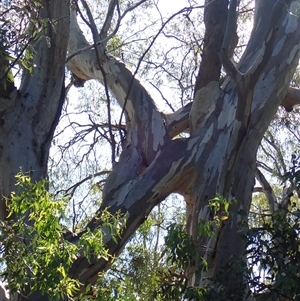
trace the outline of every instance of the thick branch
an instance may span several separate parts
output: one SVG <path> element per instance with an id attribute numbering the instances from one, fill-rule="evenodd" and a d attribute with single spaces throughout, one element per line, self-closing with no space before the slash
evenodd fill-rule
<path id="1" fill-rule="evenodd" d="M 107 84 L 109 89 L 114 95 L 118 101 L 121 107 L 125 106 L 127 121 L 127 135 L 126 137 L 127 143 L 135 146 L 142 152 L 146 166 L 155 158 L 157 151 L 161 148 L 164 143 L 170 139 L 166 131 L 162 118 L 155 105 L 153 100 L 145 89 L 126 67 L 122 62 L 110 56 L 100 53 L 101 68 L 105 72 Z M 83 52 L 73 57 L 68 63 L 68 67 L 77 77 L 84 80 L 95 79 L 99 80 L 104 85 L 103 72 L 96 67 L 98 62 L 94 48 L 89 51 Z M 69 53 L 74 53 L 79 49 L 88 45 L 77 23 L 75 14 L 71 18 L 71 31 L 69 45 Z"/>
<path id="2" fill-rule="evenodd" d="M 190 111 L 192 107 L 192 103 L 190 103 L 171 114 L 164 114 L 165 122 L 166 122 L 167 130 L 171 138 L 172 138 L 181 133 L 188 130 L 190 125 L 189 120 Z M 293 106 L 300 105 L 300 89 L 289 87 L 287 93 L 280 104 L 289 112 L 293 110 Z"/>
<path id="3" fill-rule="evenodd" d="M 111 0 L 109 4 L 108 10 L 105 21 L 104 22 L 103 26 L 100 32 L 100 39 L 108 38 L 107 37 L 108 30 L 110 29 L 110 28 L 113 17 L 113 16 L 115 9 L 119 4 L 118 5 L 118 0 Z M 120 13 L 119 16 L 120 18 Z M 118 11 L 119 13 L 119 10 Z"/>
<path id="4" fill-rule="evenodd" d="M 127 218 L 125 227 L 119 242 L 115 244 L 110 235 L 106 235 L 104 243 L 109 250 L 110 254 L 117 255 L 121 252 L 125 244 L 132 234 L 144 220 L 150 212 L 152 208 L 165 198 L 169 193 L 181 187 L 185 182 L 190 181 L 191 177 L 189 171 L 192 167 L 192 164 L 188 164 L 185 158 L 189 158 L 189 154 L 186 150 L 186 141 L 177 139 L 171 142 L 148 168 L 144 173 L 134 179 L 124 182 L 107 192 L 99 212 L 104 208 L 109 208 L 110 212 L 113 214 L 120 210 Z M 70 274 L 73 278 L 79 275 L 79 279 L 83 284 L 93 283 L 97 280 L 99 271 L 103 271 L 109 267 L 110 263 L 102 259 L 95 259 L 89 262 L 84 258 L 79 258 L 73 265 Z M 116 168 L 119 172 L 128 173 L 128 170 L 132 170 L 131 159 L 126 160 L 122 160 L 117 164 Z M 92 230 L 100 226 L 99 220 L 95 218 L 86 226 Z M 136 152 L 131 148 L 127 155 L 135 156 Z M 70 238 L 70 241 L 76 242 L 76 238 Z M 128 176 L 130 177 L 130 171 Z"/>
<path id="5" fill-rule="evenodd" d="M 167 131 L 171 138 L 172 138 L 183 132 L 188 130 L 190 125 L 189 122 L 189 115 L 191 110 L 192 104 L 193 103 L 189 103 L 175 112 L 171 114 L 165 114 L 164 117 L 166 123 Z"/>
<path id="6" fill-rule="evenodd" d="M 227 16 L 227 7 L 228 1 L 220 0 L 206 0 L 205 3 L 204 20 L 206 29 L 205 33 L 203 51 L 201 63 L 199 73 L 197 77 L 195 89 L 194 93 L 196 94 L 197 91 L 212 81 L 219 81 L 221 68 L 221 64 L 219 56 L 219 52 L 221 48 L 225 32 Z"/>
<path id="7" fill-rule="evenodd" d="M 300 105 L 300 89 L 298 89 L 290 87 L 288 90 L 286 95 L 283 100 L 281 104 L 286 110 L 287 112 L 291 112 L 292 111 L 294 106 L 296 105 Z"/>

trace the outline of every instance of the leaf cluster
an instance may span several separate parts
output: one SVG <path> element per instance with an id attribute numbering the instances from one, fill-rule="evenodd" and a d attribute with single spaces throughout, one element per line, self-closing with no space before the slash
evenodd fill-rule
<path id="1" fill-rule="evenodd" d="M 44 179 L 33 184 L 28 176 L 17 175 L 17 185 L 20 192 L 12 194 L 7 203 L 9 214 L 9 221 L 1 223 L 1 249 L 2 253 L 1 262 L 5 267 L 1 277 L 8 281 L 8 286 L 11 293 L 17 292 L 27 295 L 35 291 L 40 291 L 53 299 L 57 299 L 76 296 L 79 292 L 80 284 L 78 280 L 70 277 L 68 271 L 76 259 L 80 256 L 84 256 L 88 259 L 101 257 L 107 260 L 113 260 L 105 248 L 103 242 L 105 235 L 111 235 L 116 242 L 123 227 L 124 218 L 119 214 L 112 216 L 106 211 L 102 213 L 100 219 L 105 230 L 97 229 L 92 232 L 88 229 L 84 234 L 78 234 L 78 242 L 74 244 L 65 239 L 66 230 L 64 213 L 68 203 L 68 199 L 53 200 L 47 189 L 48 184 Z"/>
<path id="2" fill-rule="evenodd" d="M 253 276 L 249 282 L 256 294 L 267 296 L 271 300 L 279 300 L 282 298 L 289 300 L 300 300 L 300 291 L 299 287 L 300 275 L 300 255 L 299 240 L 300 220 L 296 203 L 293 203 L 291 212 L 280 211 L 273 214 L 269 221 L 260 227 L 250 229 L 248 232 L 247 247 L 247 256 L 248 260 L 251 264 L 254 271 Z M 261 271 L 263 271 L 264 276 L 262 277 Z"/>
<path id="3" fill-rule="evenodd" d="M 291 159 L 291 166 L 288 172 L 285 173 L 283 177 L 283 183 L 288 180 L 292 186 L 298 189 L 300 189 L 300 156 L 295 154 L 292 154 Z"/>

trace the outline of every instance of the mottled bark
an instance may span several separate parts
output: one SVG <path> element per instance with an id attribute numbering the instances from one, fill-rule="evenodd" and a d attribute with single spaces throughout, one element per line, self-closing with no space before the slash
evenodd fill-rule
<path id="1" fill-rule="evenodd" d="M 10 193 L 15 190 L 15 175 L 21 170 L 25 173 L 30 173 L 34 181 L 47 176 L 47 167 L 50 144 L 60 115 L 62 103 L 64 100 L 64 69 L 69 31 L 69 6 L 68 1 L 43 1 L 44 8 L 41 12 L 41 18 L 48 18 L 53 20 L 52 24 L 49 23 L 45 31 L 45 35 L 49 36 L 51 45 L 50 47 L 43 38 L 34 48 L 36 54 L 32 64 L 36 66 L 31 74 L 25 71 L 24 72 L 20 88 L 14 100 L 2 112 L 0 123 L 1 130 L 0 141 L 0 195 L 6 197 L 10 196 Z M 2 198 L 0 211 L 1 215 L 1 219 L 5 219 L 5 202 Z M 54 27 L 55 19 L 59 21 Z"/>
<path id="2" fill-rule="evenodd" d="M 7 214 L 6 209 L 6 202 L 5 198 L 10 196 L 11 192 L 16 190 L 15 184 L 16 182 L 15 175 L 21 171 L 25 173 L 29 173 L 33 181 L 47 177 L 47 168 L 50 145 L 53 137 L 54 131 L 58 122 L 64 98 L 64 82 L 65 62 L 69 32 L 69 1 L 46 1 L 42 1 L 43 8 L 40 13 L 40 18 L 49 19 L 44 35 L 49 37 L 50 45 L 42 38 L 34 47 L 35 55 L 32 63 L 35 67 L 32 73 L 24 72 L 19 90 L 5 98 L 0 100 L 6 103 L 5 107 L 0 106 L 0 194 L 1 198 L 0 203 L 0 216 L 1 220 L 5 219 Z M 14 296 L 15 300 L 22 300 L 21 296 Z M 2 94 L 3 97 L 7 96 Z"/>
<path id="3" fill-rule="evenodd" d="M 105 52 L 107 27 L 111 16 L 107 16 L 101 35 L 103 42 L 98 39 L 94 29 L 93 34 L 97 48 L 88 44 L 78 26 L 75 14 L 71 15 L 67 68 L 80 80 L 97 79 L 110 90 L 125 111 L 127 133 L 122 154 L 106 182 L 100 211 L 106 207 L 113 214 L 119 210 L 127 215 L 127 224 L 117 245 L 107 233 L 105 243 L 111 254 L 118 255 L 134 232 L 156 205 L 172 192 L 179 192 L 185 195 L 187 200 L 187 229 L 199 245 L 199 254 L 208 260 L 210 271 L 190 278 L 189 285 L 199 287 L 208 282 L 205 278 L 217 275 L 230 256 L 240 257 L 244 251 L 243 239 L 237 232 L 240 217 L 237 213 L 240 208 L 249 213 L 256 166 L 256 151 L 264 133 L 280 104 L 289 107 L 299 102 L 298 92 L 287 88 L 298 63 L 300 32 L 297 1 L 289 7 L 288 1 L 256 1 L 255 20 L 250 40 L 243 56 L 237 67 L 231 64 L 230 46 L 222 40 L 224 36 L 232 37 L 228 31 L 231 26 L 227 19 L 227 1 L 206 1 L 205 22 L 207 29 L 204 48 L 204 55 L 196 85 L 193 103 L 170 115 L 161 114 L 157 109 L 151 96 L 123 63 Z M 48 28 L 51 41 L 50 49 L 42 40 L 36 47 L 35 63 L 39 66 L 32 75 L 25 74 L 17 99 L 5 112 L 1 119 L 0 154 L 0 194 L 7 197 L 14 188 L 14 176 L 21 166 L 24 172 L 30 171 L 34 180 L 46 176 L 49 147 L 61 108 L 63 97 L 63 79 L 69 23 L 67 1 L 44 1 L 44 16 L 59 20 L 55 33 Z M 213 218 L 207 202 L 217 194 L 221 194 L 229 200 L 236 199 L 237 203 L 231 206 L 229 219 L 217 231 L 214 239 L 198 236 L 199 220 Z M 94 283 L 99 272 L 108 268 L 110 263 L 96 258 L 89 262 L 83 257 L 77 259 L 70 271 L 70 275 L 85 284 Z M 241 280 L 229 274 L 227 291 L 238 289 Z M 230 77 L 220 88 L 219 77 L 222 64 Z M 184 139 L 172 139 L 178 134 L 188 129 L 191 137 Z M 96 218 L 87 225 L 92 230 L 100 225 Z M 48 300 L 37 292 L 29 300 Z M 67 235 L 66 238 L 75 243 L 79 239 Z M 2 200 L 2 219 L 6 216 Z M 111 1 L 110 15 L 115 1 Z M 198 266 L 190 266 L 191 272 Z"/>
<path id="4" fill-rule="evenodd" d="M 229 1 L 219 0 L 205 0 L 205 6 L 204 17 L 205 29 L 204 44 L 200 68 L 195 87 L 195 93 L 200 89 L 205 86 L 212 81 L 219 81 L 221 69 L 222 65 L 219 59 L 219 53 L 220 53 L 224 35 L 225 35 L 227 16 L 227 8 Z"/>
<path id="5" fill-rule="evenodd" d="M 106 185 L 103 206 L 110 206 L 113 212 L 119 209 L 128 214 L 128 224 L 121 241 L 117 246 L 108 240 L 111 251 L 118 253 L 128 238 L 155 204 L 172 191 L 179 191 L 188 196 L 188 229 L 200 246 L 206 246 L 208 251 L 198 250 L 208 260 L 211 268 L 207 274 L 191 278 L 190 286 L 202 286 L 207 276 L 214 277 L 225 263 L 225 259 L 231 256 L 240 256 L 244 253 L 243 241 L 237 232 L 237 224 L 240 218 L 237 213 L 239 209 L 249 211 L 254 180 L 256 152 L 262 136 L 280 104 L 290 97 L 289 82 L 298 62 L 299 36 L 299 26 L 297 17 L 289 12 L 286 3 L 274 3 L 270 1 L 258 6 L 256 13 L 254 27 L 249 44 L 237 69 L 229 71 L 230 78 L 221 89 L 218 82 L 221 63 L 219 57 L 211 54 L 218 53 L 218 45 L 222 45 L 221 35 L 211 35 L 211 40 L 205 40 L 204 48 L 207 54 L 204 58 L 200 70 L 195 97 L 191 110 L 187 107 L 170 116 L 165 116 L 166 122 L 160 121 L 155 131 L 152 124 L 161 118 L 149 96 L 145 97 L 142 86 L 136 81 L 122 63 L 102 54 L 103 64 L 110 89 L 121 105 L 126 105 L 128 128 L 132 129 L 132 123 L 136 126 L 129 137 L 127 146 Z M 211 214 L 207 202 L 217 194 L 223 195 L 229 200 L 236 198 L 238 203 L 231 208 L 231 217 L 221 228 L 213 240 L 198 236 L 198 222 L 200 218 L 211 220 Z M 95 55 L 91 52 L 75 56 L 70 62 L 69 67 L 76 76 L 86 79 L 97 77 L 103 83 L 103 73 L 90 71 L 96 63 Z M 86 283 L 95 280 L 97 270 L 107 267 L 106 263 L 95 262 L 91 266 L 82 258 L 73 266 L 72 275 L 81 270 L 81 281 Z M 171 141 L 166 134 L 171 138 L 178 133 L 177 127 L 182 130 L 190 128 L 191 135 L 189 139 Z M 132 81 L 136 92 L 126 100 L 128 85 Z M 232 276 L 228 290 L 234 290 L 240 283 Z M 214 17 L 213 13 L 206 13 L 206 26 L 213 24 Z M 136 134 L 144 132 L 142 144 L 137 144 Z M 145 115 L 135 115 L 141 106 L 147 107 Z M 152 148 L 155 135 L 160 142 L 159 148 Z M 157 155 L 148 156 L 149 146 L 152 153 Z M 189 111 L 189 125 L 185 120 Z M 295 3 L 291 9 L 297 10 Z M 210 10 L 212 6 L 207 5 L 206 9 Z M 265 17 L 266 11 L 272 12 Z M 106 68 L 111 64 L 115 68 Z M 207 66 L 212 66 L 213 72 Z"/>
<path id="6" fill-rule="evenodd" d="M 209 116 L 205 116 L 205 121 L 201 117 L 195 126 L 191 135 L 198 137 L 204 128 L 208 129 L 203 136 L 201 147 L 206 142 L 197 164 L 197 176 L 193 186 L 190 190 L 195 203 L 189 203 L 188 220 L 189 230 L 200 245 L 208 247 L 204 251 L 200 251 L 207 260 L 210 267 L 209 271 L 191 279 L 190 284 L 194 286 L 201 286 L 207 282 L 207 277 L 215 278 L 231 256 L 240 257 L 244 251 L 244 242 L 242 237 L 238 232 L 238 223 L 241 218 L 237 213 L 239 209 L 249 212 L 254 181 L 256 150 L 268 125 L 286 94 L 290 80 L 299 59 L 299 36 L 300 32 L 298 17 L 289 12 L 298 9 L 297 4 L 293 3 L 290 8 L 283 2 L 268 2 L 263 10 L 256 11 L 256 20 L 248 46 L 238 67 L 241 77 L 240 82 L 235 78 L 226 84 L 221 93 L 216 85 L 212 86 L 209 92 L 204 92 L 205 87 L 197 92 L 200 99 L 198 106 L 194 100 L 193 106 L 200 109 L 203 102 L 208 109 Z M 212 213 L 208 207 L 208 200 L 212 198 L 217 194 L 222 195 L 229 200 L 236 199 L 238 204 L 232 206 L 230 211 L 232 215 L 222 225 L 214 239 L 209 239 L 198 236 L 199 219 L 211 220 Z M 241 286 L 243 279 L 236 279 L 234 275 L 230 273 L 227 280 L 229 284 L 226 290 L 234 292 Z M 211 103 L 206 105 L 208 97 L 210 97 Z M 265 19 L 266 11 L 269 12 Z M 219 93 L 219 97 L 215 96 Z"/>

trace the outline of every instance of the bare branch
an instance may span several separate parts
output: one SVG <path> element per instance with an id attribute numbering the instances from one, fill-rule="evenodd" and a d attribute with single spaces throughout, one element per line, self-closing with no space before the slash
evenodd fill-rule
<path id="1" fill-rule="evenodd" d="M 190 103 L 171 114 L 165 114 L 164 116 L 166 121 L 167 129 L 168 132 L 171 137 L 173 137 L 179 134 L 184 131 L 188 130 L 189 126 L 189 116 L 192 105 L 192 103 Z M 283 99 L 281 105 L 285 107 L 287 106 L 300 104 L 300 89 L 292 88 L 290 87 L 286 95 Z"/>
<path id="2" fill-rule="evenodd" d="M 114 12 L 116 7 L 119 6 L 119 1 L 117 0 L 111 0 L 109 4 L 108 10 L 106 16 L 106 18 L 103 24 L 102 28 L 100 32 L 100 39 L 104 39 L 107 38 L 107 34 L 109 29 L 110 29 L 113 16 Z M 119 8 L 117 9 L 118 13 L 118 20 L 120 17 L 120 13 Z"/>
<path id="3" fill-rule="evenodd" d="M 196 95 L 197 91 L 212 81 L 219 81 L 221 69 L 222 64 L 220 60 L 219 53 L 221 49 L 226 26 L 227 12 L 227 1 L 217 0 L 209 0 L 204 2 L 206 3 L 204 13 L 205 32 L 203 49 L 202 58 L 198 75 L 197 76 L 195 88 L 194 95 Z"/>
<path id="4" fill-rule="evenodd" d="M 56 194 L 64 193 L 65 194 L 71 197 L 73 196 L 77 188 L 81 185 L 87 181 L 97 177 L 100 176 L 108 175 L 111 172 L 109 171 L 102 171 L 100 172 L 96 172 L 98 173 L 91 174 L 81 180 L 70 187 L 66 189 L 57 191 Z"/>
<path id="5" fill-rule="evenodd" d="M 262 173 L 257 167 L 256 169 L 255 176 L 261 185 L 264 193 L 267 198 L 269 205 L 269 207 L 272 214 L 274 212 L 277 201 L 277 199 L 274 192 L 272 188 L 265 177 Z"/>
<path id="6" fill-rule="evenodd" d="M 181 133 L 189 129 L 189 116 L 192 105 L 192 103 L 188 104 L 182 108 L 171 114 L 165 114 L 164 116 L 167 128 L 168 133 L 170 136 L 172 138 Z"/>
<path id="7" fill-rule="evenodd" d="M 263 14 L 265 10 L 270 10 L 270 19 L 268 28 L 264 29 L 264 37 L 263 42 L 260 46 L 255 60 L 246 72 L 247 76 L 251 79 L 251 86 L 254 87 L 263 69 L 266 65 L 271 54 L 275 46 L 274 44 L 276 40 L 277 33 L 277 29 L 274 25 L 281 15 L 284 10 L 288 10 L 288 6 L 292 3 L 292 0 L 286 1 L 276 1 L 276 4 L 272 1 L 260 1 L 259 5 L 257 5 L 255 14 L 257 22 L 259 22 L 257 19 L 259 14 Z M 263 6 L 264 11 L 258 9 Z M 255 34 L 259 34 L 257 32 L 253 31 Z"/>

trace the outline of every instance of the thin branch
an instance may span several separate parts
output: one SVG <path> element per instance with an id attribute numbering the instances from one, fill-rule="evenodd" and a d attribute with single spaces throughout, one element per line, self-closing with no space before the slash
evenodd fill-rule
<path id="1" fill-rule="evenodd" d="M 102 171 L 97 173 L 91 174 L 89 175 L 73 185 L 66 189 L 57 191 L 56 194 L 57 195 L 61 193 L 63 193 L 67 195 L 68 196 L 72 197 L 74 194 L 77 188 L 81 185 L 87 181 L 92 179 L 96 177 L 106 175 L 110 173 L 110 171 Z"/>
<path id="2" fill-rule="evenodd" d="M 275 204 L 277 203 L 277 199 L 273 190 L 269 183 L 261 171 L 257 168 L 256 169 L 255 176 L 258 181 L 261 185 L 264 193 L 267 198 L 269 205 L 269 206 L 271 213 L 273 213 L 275 209 Z"/>
<path id="3" fill-rule="evenodd" d="M 143 54 L 140 58 L 137 65 L 135 72 L 133 74 L 130 85 L 125 98 L 124 105 L 123 104 L 121 115 L 119 120 L 119 124 L 121 124 L 122 118 L 124 114 L 126 105 L 130 94 L 131 88 L 132 86 L 136 75 L 144 58 L 151 48 L 160 34 L 161 34 L 166 25 L 175 17 L 180 14 L 187 11 L 191 11 L 194 8 L 203 8 L 203 6 L 198 6 L 191 8 L 193 7 L 184 8 L 179 11 L 171 16 L 163 23 L 161 27 L 157 33 L 153 38 L 149 45 Z"/>
<path id="4" fill-rule="evenodd" d="M 158 91 L 162 98 L 172 111 L 175 112 L 175 110 L 172 105 L 165 97 L 161 91 L 156 85 L 151 82 L 149 83 Z"/>
<path id="5" fill-rule="evenodd" d="M 273 134 L 269 131 L 268 130 L 266 134 L 268 135 L 269 139 L 268 139 L 265 134 L 264 139 L 271 147 L 273 147 L 276 152 L 277 153 L 276 158 L 279 158 L 278 159 L 274 161 L 278 170 L 279 174 L 280 172 L 280 166 L 278 166 L 277 161 L 279 161 L 281 166 L 283 170 L 283 174 L 285 174 L 287 172 L 287 168 L 285 163 L 284 160 L 282 152 L 280 148 L 276 143 Z"/>
<path id="6" fill-rule="evenodd" d="M 100 58 L 100 53 L 98 47 L 95 48 L 96 57 L 98 64 L 98 65 L 103 76 L 104 87 L 107 100 L 107 108 L 108 122 L 109 126 L 108 128 L 109 134 L 111 141 L 111 159 L 112 165 L 114 165 L 116 160 L 116 145 L 111 125 L 111 103 L 106 74 L 102 66 Z M 96 25 L 94 21 L 94 19 L 88 5 L 87 4 L 85 0 L 81 0 L 81 1 L 83 5 L 86 10 L 89 20 L 91 29 L 93 36 L 93 40 L 95 44 L 98 42 L 99 37 Z M 101 49 L 101 54 L 102 54 L 104 50 L 102 46 Z M 118 7 L 118 0 L 116 4 Z"/>
<path id="7" fill-rule="evenodd" d="M 95 48 L 100 45 L 105 49 L 105 44 L 106 46 L 107 41 L 114 37 L 117 32 L 118 31 L 121 24 L 121 20 L 125 17 L 127 13 L 131 11 L 139 5 L 147 1 L 148 0 L 143 0 L 125 10 L 123 14 L 121 15 L 120 16 L 120 11 L 118 10 L 119 17 L 117 21 L 117 23 L 113 31 L 107 36 L 102 39 L 103 38 L 98 38 L 94 44 L 86 46 L 86 47 L 79 49 L 67 57 L 66 62 L 66 63 L 74 57 L 79 54 L 81 54 L 81 53 L 92 49 Z M 89 27 L 91 26 L 89 25 L 88 25 Z M 88 8 L 87 4 L 86 5 Z M 84 16 L 83 19 L 84 21 Z"/>

